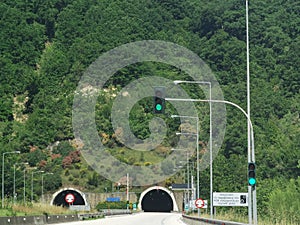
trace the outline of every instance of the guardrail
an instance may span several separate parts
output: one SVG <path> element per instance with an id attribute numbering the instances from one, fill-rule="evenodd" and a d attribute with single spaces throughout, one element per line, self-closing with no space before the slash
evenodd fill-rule
<path id="1" fill-rule="evenodd" d="M 225 221 L 213 219 L 201 218 L 195 217 L 184 215 L 183 216 L 183 221 L 188 224 L 191 225 L 205 225 L 209 224 L 222 225 L 248 225 L 244 223 L 239 223 L 235 222 Z"/>
<path id="2" fill-rule="evenodd" d="M 100 218 L 105 216 L 120 215 L 125 214 L 129 214 L 133 213 L 129 210 L 110 209 L 104 209 L 100 211 L 102 212 L 96 213 L 88 213 L 78 214 L 80 220 L 86 220 L 92 218 Z"/>
<path id="3" fill-rule="evenodd" d="M 93 218 L 95 219 L 100 218 L 105 216 L 118 215 L 127 214 L 131 214 L 131 210 L 115 210 L 105 209 L 107 210 L 102 210 L 102 212 L 96 213 L 88 213 L 69 215 L 50 215 L 28 216 L 16 216 L 0 217 L 0 225 L 44 225 L 51 224 L 68 222 L 84 220 Z"/>

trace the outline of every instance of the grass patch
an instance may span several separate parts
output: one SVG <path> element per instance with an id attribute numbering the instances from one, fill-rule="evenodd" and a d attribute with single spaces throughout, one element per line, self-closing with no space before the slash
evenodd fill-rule
<path id="1" fill-rule="evenodd" d="M 41 215 L 46 214 L 50 215 L 63 214 L 74 214 L 74 211 L 70 211 L 69 209 L 57 206 L 53 206 L 44 204 L 37 204 L 29 205 L 25 206 L 20 204 L 18 204 L 2 209 L 0 209 L 0 216 L 18 216 Z"/>
<path id="2" fill-rule="evenodd" d="M 227 221 L 238 222 L 247 224 L 248 223 L 248 219 L 247 216 L 243 216 L 240 214 L 235 213 L 231 212 L 219 212 L 221 213 L 217 213 L 217 215 L 214 219 Z M 274 219 L 262 218 L 258 216 L 258 224 L 261 225 L 298 225 L 298 223 L 294 222 L 290 222 L 290 221 L 287 217 L 285 220 L 277 221 L 276 223 L 276 219 Z M 201 213 L 201 217 L 204 218 L 210 218 L 210 216 L 209 214 Z M 197 213 L 193 213 L 193 214 L 188 215 L 191 216 L 197 217 L 198 215 Z"/>
<path id="3" fill-rule="evenodd" d="M 148 163 L 155 164 L 161 162 L 164 158 L 159 152 L 155 151 L 139 151 L 131 149 L 123 148 L 117 148 L 115 149 L 110 149 L 109 152 L 115 157 L 121 161 L 125 162 L 132 165 L 133 164 L 138 163 L 136 164 L 144 165 L 144 163 Z"/>

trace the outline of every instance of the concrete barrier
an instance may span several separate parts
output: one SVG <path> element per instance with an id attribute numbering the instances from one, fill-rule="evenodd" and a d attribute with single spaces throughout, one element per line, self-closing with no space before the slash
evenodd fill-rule
<path id="1" fill-rule="evenodd" d="M 79 221 L 79 219 L 78 215 L 50 215 L 46 216 L 46 224 L 61 223 L 66 222 Z"/>
<path id="2" fill-rule="evenodd" d="M 79 217 L 76 215 L 42 215 L 40 216 L 18 216 L 4 217 L 0 217 L 0 224 L 3 225 L 43 225 L 57 223 L 68 222 L 75 221 L 79 221 Z"/>
<path id="3" fill-rule="evenodd" d="M 221 225 L 246 225 L 248 224 L 234 222 L 218 220 L 213 219 L 201 218 L 195 217 L 184 215 L 183 216 L 183 221 L 188 224 L 191 225 L 206 225 L 210 224 Z"/>

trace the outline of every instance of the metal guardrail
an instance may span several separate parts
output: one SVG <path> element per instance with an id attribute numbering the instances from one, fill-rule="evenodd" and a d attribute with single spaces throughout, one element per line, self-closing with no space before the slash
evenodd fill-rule
<path id="1" fill-rule="evenodd" d="M 80 220 L 85 220 L 93 218 L 100 218 L 105 216 L 120 215 L 126 214 L 130 214 L 133 213 L 129 210 L 111 209 L 104 209 L 100 211 L 102 212 L 94 213 L 86 213 L 78 214 Z"/>
<path id="2" fill-rule="evenodd" d="M 222 225 L 248 225 L 244 223 L 233 222 L 229 221 L 225 221 L 213 219 L 203 218 L 194 217 L 185 215 L 183 215 L 183 221 L 190 225 L 205 225 L 209 224 Z"/>

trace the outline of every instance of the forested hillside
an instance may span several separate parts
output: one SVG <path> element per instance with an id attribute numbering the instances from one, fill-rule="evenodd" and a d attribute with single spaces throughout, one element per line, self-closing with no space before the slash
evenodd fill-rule
<path id="1" fill-rule="evenodd" d="M 184 1 L 174 0 L 1 0 L 0 8 L 0 152 L 21 151 L 21 155 L 14 154 L 6 157 L 15 160 L 29 162 L 30 167 L 36 167 L 62 176 L 53 176 L 52 185 L 45 185 L 47 190 L 52 191 L 63 185 L 71 183 L 86 190 L 104 191 L 111 183 L 96 173 L 85 163 L 78 150 L 80 146 L 74 140 L 72 125 L 72 108 L 74 92 L 85 69 L 102 54 L 125 43 L 144 40 L 160 40 L 172 42 L 184 46 L 197 54 L 210 66 L 223 90 L 224 99 L 235 103 L 246 109 L 246 55 L 245 2 L 241 0 L 190 0 Z M 296 0 L 256 0 L 249 3 L 251 98 L 251 119 L 254 126 L 258 184 L 257 186 L 259 214 L 281 219 L 283 210 L 288 214 L 284 216 L 300 223 L 299 213 L 300 155 L 300 3 Z M 160 149 L 135 155 L 116 140 L 110 119 L 110 112 L 115 93 L 130 82 L 141 77 L 155 75 L 182 80 L 185 75 L 167 65 L 147 62 L 127 67 L 118 72 L 107 84 L 107 89 L 100 94 L 96 106 L 96 116 L 97 128 L 104 144 L 110 148 L 113 155 L 128 164 L 149 165 L 163 159 L 176 140 L 176 136 L 169 133 L 164 145 Z M 247 191 L 247 122 L 243 115 L 232 107 L 227 107 L 227 120 L 225 140 L 217 157 L 214 161 L 214 191 Z M 146 99 L 134 108 L 131 114 L 133 132 L 143 139 L 149 136 L 148 121 L 153 118 L 152 107 L 152 99 Z M 201 188 L 203 198 L 209 198 L 209 170 L 201 172 Z M 10 196 L 12 192 L 12 179 L 6 179 L 6 195 Z M 202 151 L 207 147 L 208 134 L 205 134 L 201 143 Z M 202 121 L 204 131 L 208 129 L 207 114 Z M 12 165 L 5 163 L 5 171 L 12 171 Z M 178 128 L 167 119 L 173 132 Z M 174 176 L 166 183 L 178 180 L 179 176 Z M 196 94 L 191 86 L 189 94 Z M 22 188 L 20 178 L 18 188 Z"/>

